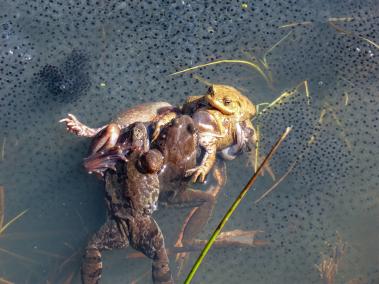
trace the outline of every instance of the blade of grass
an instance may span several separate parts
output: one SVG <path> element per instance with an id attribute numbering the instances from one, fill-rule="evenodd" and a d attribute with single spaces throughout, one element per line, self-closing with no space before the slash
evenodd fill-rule
<path id="1" fill-rule="evenodd" d="M 239 195 L 222 219 L 201 253 L 191 270 L 184 283 L 189 284 L 193 278 L 196 272 L 200 266 L 204 258 L 215 241 L 223 228 L 233 213 L 239 205 L 255 181 L 262 170 L 267 164 L 267 163 L 272 157 L 277 150 L 280 145 L 290 132 L 292 128 L 288 127 L 276 142 L 257 170 L 240 193 Z"/>
<path id="2" fill-rule="evenodd" d="M 278 27 L 281 28 L 287 28 L 291 27 L 304 26 L 310 25 L 313 23 L 310 21 L 305 21 L 303 22 L 296 22 L 285 24 Z"/>
<path id="3" fill-rule="evenodd" d="M 258 166 L 259 154 L 260 138 L 260 129 L 259 125 L 257 125 L 256 130 L 256 137 L 255 152 L 254 170 L 254 172 L 257 172 Z"/>
<path id="4" fill-rule="evenodd" d="M 193 78 L 207 86 L 211 86 L 212 84 L 211 82 L 205 79 L 200 76 L 195 74 L 195 75 L 192 76 Z"/>
<path id="5" fill-rule="evenodd" d="M 256 204 L 259 202 L 275 189 L 289 174 L 297 164 L 298 161 L 295 161 L 288 169 L 284 175 L 277 181 L 276 181 L 274 185 L 273 185 L 263 194 L 253 203 Z"/>
<path id="6" fill-rule="evenodd" d="M 170 76 L 176 75 L 187 72 L 205 67 L 224 63 L 241 64 L 247 65 L 251 67 L 257 71 L 266 81 L 271 87 L 272 83 L 266 75 L 258 65 L 249 61 L 243 60 L 225 59 L 223 60 L 218 60 L 211 62 L 194 66 L 180 71 L 175 72 L 169 75 Z"/>
<path id="7" fill-rule="evenodd" d="M 336 25 L 335 21 L 328 21 L 328 24 L 332 27 L 339 33 L 344 34 L 350 36 L 355 36 L 365 41 L 376 48 L 379 49 L 379 45 L 375 42 L 374 41 L 364 37 L 356 34 L 352 32 L 342 28 L 337 25 Z"/>
<path id="8" fill-rule="evenodd" d="M 0 284 L 14 284 L 14 283 L 3 278 L 0 278 Z"/>
<path id="9" fill-rule="evenodd" d="M 345 100 L 345 106 L 347 106 L 349 102 L 349 96 L 347 92 L 344 92 Z"/>
<path id="10" fill-rule="evenodd" d="M 5 149 L 6 141 L 6 137 L 4 137 L 3 140 L 1 154 L 1 160 L 4 161 L 5 157 Z"/>
<path id="11" fill-rule="evenodd" d="M 4 221 L 4 210 L 5 212 L 4 203 L 5 203 L 4 198 L 4 187 L 2 186 L 0 186 L 0 230 L 2 229 Z"/>
<path id="12" fill-rule="evenodd" d="M 288 33 L 282 38 L 277 42 L 270 48 L 267 50 L 263 56 L 262 64 L 267 68 L 269 67 L 267 60 L 267 55 L 271 52 L 280 44 L 285 40 L 286 40 L 288 36 L 293 32 L 291 31 Z"/>
<path id="13" fill-rule="evenodd" d="M 13 257 L 24 261 L 28 263 L 34 264 L 38 264 L 37 262 L 31 259 L 18 254 L 12 252 L 6 249 L 2 248 L 0 248 L 0 252 L 2 252 L 9 255 Z"/>
<path id="14" fill-rule="evenodd" d="M 310 102 L 310 97 L 309 90 L 308 81 L 306 80 L 302 83 L 304 83 L 305 89 L 307 99 L 307 103 L 309 106 Z"/>
<path id="15" fill-rule="evenodd" d="M 287 170 L 280 178 L 280 179 L 275 182 L 269 189 L 265 191 L 266 192 L 253 203 L 256 204 L 259 202 L 275 189 L 281 182 L 287 178 L 287 177 L 300 162 L 303 158 L 309 151 L 310 149 L 310 145 L 314 143 L 316 141 L 316 137 L 318 136 L 320 129 L 316 131 L 309 137 L 305 151 L 304 151 L 299 155 L 297 157 L 293 163 L 289 166 Z M 318 122 L 320 124 L 322 124 L 322 120 L 326 113 L 326 109 L 323 109 L 321 112 L 320 118 Z"/>
<path id="16" fill-rule="evenodd" d="M 29 209 L 27 209 L 23 211 L 16 216 L 6 224 L 0 229 L 0 235 L 11 225 L 25 214 Z"/>

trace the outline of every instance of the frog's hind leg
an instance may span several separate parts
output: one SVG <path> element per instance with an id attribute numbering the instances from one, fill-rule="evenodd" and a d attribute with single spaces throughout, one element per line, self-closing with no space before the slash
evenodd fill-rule
<path id="1" fill-rule="evenodd" d="M 208 221 L 211 215 L 216 204 L 218 194 L 224 185 L 226 181 L 225 166 L 225 162 L 221 162 L 216 165 L 213 171 L 213 176 L 215 180 L 215 184 L 211 185 L 206 191 L 195 190 L 191 189 L 187 189 L 176 196 L 175 202 L 182 205 L 191 204 L 198 207 L 193 208 L 187 217 L 184 223 L 181 231 L 182 243 L 185 244 L 190 244 L 201 231 Z"/>
<path id="2" fill-rule="evenodd" d="M 87 245 L 84 256 L 81 269 L 82 277 L 82 284 L 98 284 L 101 277 L 102 270 L 102 266 L 101 251 L 105 249 L 122 248 L 126 248 L 129 244 L 126 225 L 123 223 L 119 223 L 114 220 L 108 220 L 100 229 L 91 239 Z"/>
<path id="3" fill-rule="evenodd" d="M 88 173 L 95 173 L 101 176 L 104 176 L 104 174 L 109 168 L 116 172 L 116 165 L 118 161 L 122 161 L 126 162 L 128 161 L 126 157 L 130 150 L 130 145 L 120 145 L 120 144 L 106 151 L 101 151 L 97 153 L 93 154 L 86 158 L 84 160 L 83 164 Z"/>
<path id="4" fill-rule="evenodd" d="M 73 114 L 68 114 L 66 118 L 61 119 L 59 122 L 61 123 L 65 123 L 67 131 L 74 134 L 78 136 L 91 138 L 98 134 L 101 130 L 105 128 L 105 126 L 98 128 L 91 128 L 88 126 L 79 121 Z"/>
<path id="5" fill-rule="evenodd" d="M 115 123 L 111 123 L 108 125 L 96 135 L 91 145 L 90 153 L 91 155 L 100 151 L 101 150 L 107 150 L 115 146 L 120 135 L 120 126 Z"/>
<path id="6" fill-rule="evenodd" d="M 130 230 L 130 245 L 135 249 L 141 252 L 151 259 L 153 260 L 152 267 L 152 276 L 154 284 L 174 284 L 169 266 L 169 260 L 168 258 L 163 235 L 158 225 L 152 217 L 147 215 L 145 215 L 134 219 L 133 222 L 128 223 Z"/>
<path id="7" fill-rule="evenodd" d="M 205 192 L 199 190 L 187 189 L 179 193 L 175 197 L 175 199 L 168 203 L 171 205 L 177 205 L 184 206 L 189 205 L 198 207 L 193 208 L 187 216 L 183 224 L 177 241 L 175 246 L 179 247 L 188 245 L 190 246 L 196 243 L 196 238 L 205 226 L 211 216 L 216 204 L 218 194 L 226 182 L 225 166 L 225 162 L 219 162 L 213 170 L 213 176 L 215 180 L 215 184 L 209 187 Z M 178 267 L 177 276 L 180 275 L 185 264 L 188 259 L 189 253 L 179 253 L 176 257 L 177 269 Z"/>

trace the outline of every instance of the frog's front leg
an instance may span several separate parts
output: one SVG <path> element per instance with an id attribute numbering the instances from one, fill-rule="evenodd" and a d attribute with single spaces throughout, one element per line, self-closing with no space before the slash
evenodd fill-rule
<path id="1" fill-rule="evenodd" d="M 84 137 L 88 137 L 90 138 L 96 136 L 101 130 L 105 128 L 105 126 L 98 128 L 91 128 L 81 122 L 72 114 L 68 114 L 66 118 L 61 119 L 59 122 L 62 123 L 64 122 L 66 124 L 66 128 L 68 132 L 72 133 L 78 136 Z"/>
<path id="2" fill-rule="evenodd" d="M 68 114 L 67 118 L 62 119 L 58 122 L 65 122 L 67 131 L 81 137 L 87 137 L 91 138 L 94 137 L 91 147 L 90 154 L 93 154 L 101 150 L 107 150 L 111 148 L 116 145 L 118 139 L 120 134 L 120 126 L 115 123 L 111 123 L 102 127 L 98 128 L 91 128 L 86 125 L 82 123 L 72 114 Z"/>
<path id="3" fill-rule="evenodd" d="M 205 152 L 204 156 L 200 165 L 200 166 L 187 170 L 185 176 L 192 176 L 192 182 L 196 182 L 198 179 L 201 183 L 205 181 L 207 175 L 215 163 L 216 159 L 216 154 L 217 150 L 216 139 L 215 135 L 211 133 L 201 133 L 199 136 L 199 144 L 204 148 Z"/>
<path id="4" fill-rule="evenodd" d="M 109 123 L 103 130 L 99 132 L 93 140 L 90 149 L 90 153 L 91 155 L 96 153 L 102 150 L 106 151 L 106 150 L 110 149 L 115 146 L 119 138 L 121 129 L 120 129 L 119 125 L 118 125 L 114 123 Z"/>
<path id="5" fill-rule="evenodd" d="M 159 137 L 161 130 L 162 129 L 174 119 L 178 116 L 178 112 L 174 110 L 175 111 L 171 111 L 165 114 L 161 117 L 159 118 L 155 124 L 154 133 L 153 131 L 152 138 L 152 142 L 156 140 Z"/>

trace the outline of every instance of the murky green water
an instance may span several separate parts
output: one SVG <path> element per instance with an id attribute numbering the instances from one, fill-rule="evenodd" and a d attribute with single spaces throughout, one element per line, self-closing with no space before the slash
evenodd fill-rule
<path id="1" fill-rule="evenodd" d="M 226 229 L 263 230 L 256 238 L 269 241 L 267 246 L 252 248 L 211 250 L 193 283 L 323 283 L 315 265 L 330 255 L 338 237 L 347 244 L 338 264 L 335 283 L 379 283 L 379 255 L 378 132 L 379 110 L 378 57 L 379 5 L 378 1 L 151 1 L 44 1 L 15 0 L 0 2 L 0 143 L 1 148 L 0 181 L 5 193 L 5 223 L 24 210 L 29 210 L 0 235 L 0 278 L 15 283 L 80 283 L 79 271 L 82 252 L 88 239 L 106 219 L 102 183 L 84 172 L 81 159 L 87 154 L 89 141 L 67 134 L 58 120 L 71 112 L 90 125 L 99 126 L 108 121 L 120 110 L 148 101 L 165 101 L 179 105 L 187 96 L 203 94 L 207 88 L 204 82 L 228 84 L 240 89 L 256 104 L 274 101 L 277 97 L 305 80 L 309 81 L 309 98 L 303 88 L 268 109 L 253 122 L 261 129 L 261 153 L 267 152 L 274 141 L 288 125 L 294 129 L 271 163 L 278 180 L 293 167 L 288 175 L 271 194 L 255 207 L 253 202 L 274 183 L 269 176 L 260 177 L 228 224 Z M 139 278 L 138 283 L 150 283 L 150 261 L 146 259 L 126 259 L 132 249 L 104 253 L 104 270 L 102 283 L 128 283 Z M 252 173 L 247 154 L 227 164 L 228 181 L 220 196 L 213 216 L 202 236 L 207 238 Z M 161 209 L 154 214 L 165 235 L 167 246 L 172 244 L 189 209 Z M 271 85 L 253 68 L 245 64 L 224 63 L 175 76 L 168 75 L 185 68 L 222 59 L 247 60 L 260 66 L 270 80 Z M 182 282 L 196 256 L 195 252 L 178 282 Z M 175 257 L 170 257 L 173 270 Z"/>

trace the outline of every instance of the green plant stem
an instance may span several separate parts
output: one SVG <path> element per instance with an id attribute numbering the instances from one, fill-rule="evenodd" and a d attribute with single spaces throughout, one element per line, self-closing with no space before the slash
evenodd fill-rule
<path id="1" fill-rule="evenodd" d="M 257 170 L 253 175 L 234 202 L 222 219 L 201 253 L 191 270 L 184 283 L 186 284 L 190 284 L 195 274 L 209 250 L 212 246 L 218 236 L 230 217 L 239 205 L 247 193 L 250 188 L 254 183 L 260 173 L 269 160 L 270 160 L 280 145 L 290 132 L 292 128 L 288 127 L 276 142 Z"/>

